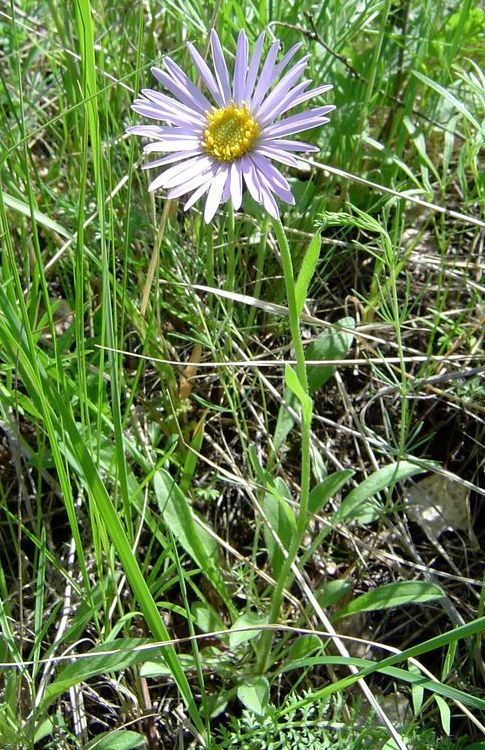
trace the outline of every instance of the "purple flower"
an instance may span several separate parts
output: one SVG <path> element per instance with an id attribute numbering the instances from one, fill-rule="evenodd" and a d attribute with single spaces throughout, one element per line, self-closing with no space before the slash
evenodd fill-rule
<path id="1" fill-rule="evenodd" d="M 299 141 L 289 140 L 288 136 L 322 125 L 330 120 L 326 116 L 334 107 L 330 105 L 318 107 L 279 119 L 290 110 L 332 88 L 328 84 L 309 89 L 310 79 L 301 79 L 310 55 L 303 57 L 284 72 L 302 43 L 295 44 L 276 64 L 280 43 L 274 40 L 261 66 L 264 31 L 258 38 L 250 57 L 246 33 L 239 31 L 232 84 L 218 35 L 211 31 L 211 44 L 214 72 L 190 43 L 188 48 L 196 69 L 212 100 L 197 87 L 171 58 L 164 57 L 164 70 L 152 68 L 153 74 L 172 96 L 146 88 L 132 106 L 134 111 L 149 118 L 166 122 L 165 126 L 140 125 L 128 128 L 127 132 L 153 139 L 143 150 L 147 153 L 160 152 L 166 155 L 147 164 L 143 168 L 168 167 L 151 182 L 149 190 L 166 189 L 168 198 L 173 199 L 191 193 L 184 207 L 185 211 L 207 192 L 204 214 L 206 223 L 211 221 L 219 205 L 231 199 L 236 211 L 241 205 L 244 184 L 254 199 L 264 207 L 272 217 L 279 218 L 279 212 L 274 196 L 291 205 L 295 202 L 288 182 L 271 160 L 295 167 L 299 164 L 291 152 L 318 151 L 313 145 Z"/>

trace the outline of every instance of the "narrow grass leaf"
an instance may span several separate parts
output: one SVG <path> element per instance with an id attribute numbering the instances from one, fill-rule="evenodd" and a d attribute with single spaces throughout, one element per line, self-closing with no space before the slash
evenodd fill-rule
<path id="1" fill-rule="evenodd" d="M 359 673 L 345 678 L 320 690 L 313 692 L 312 696 L 297 702 L 293 707 L 300 707 L 308 703 L 325 698 L 329 695 L 344 689 L 348 684 L 352 684 L 362 677 L 376 672 L 387 675 L 395 680 L 419 686 L 424 690 L 428 690 L 432 693 L 454 701 L 458 701 L 470 707 L 481 711 L 485 710 L 485 700 L 470 693 L 445 684 L 439 681 L 432 680 L 418 673 L 412 673 L 405 669 L 373 662 L 366 659 L 355 657 L 329 656 L 319 656 L 299 660 L 283 667 L 282 672 L 313 668 L 323 665 L 336 665 L 355 666 L 359 668 Z M 284 708 L 279 714 L 284 716 Z"/>
<path id="2" fill-rule="evenodd" d="M 435 682 L 424 677 L 414 675 L 403 669 L 388 669 L 401 662 L 426 654 L 436 649 L 443 648 L 452 643 L 481 634 L 485 631 L 485 616 L 484 616 L 406 649 L 401 652 L 390 656 L 378 662 L 371 662 L 352 657 L 321 657 L 320 663 L 332 663 L 323 661 L 327 659 L 337 659 L 333 663 L 352 664 L 360 668 L 358 673 L 349 675 L 314 692 L 311 697 L 303 699 L 297 702 L 296 706 L 301 707 L 316 700 L 323 700 L 332 694 L 343 691 L 359 680 L 377 672 L 391 675 L 412 683 L 418 682 L 421 686 L 447 698 L 460 701 L 466 705 L 485 712 L 485 700 L 469 693 L 452 687 L 439 682 Z M 285 714 L 285 708 L 279 712 L 281 716 Z M 341 659 L 346 659 L 346 661 L 337 661 Z"/>
<path id="3" fill-rule="evenodd" d="M 411 686 L 412 703 L 414 716 L 418 716 L 420 713 L 424 698 L 424 688 L 416 683 Z M 413 673 L 420 676 L 419 670 L 415 664 L 411 660 L 408 664 L 408 668 L 409 672 Z"/>
<path id="4" fill-rule="evenodd" d="M 412 74 L 438 93 L 462 115 L 476 129 L 478 133 L 483 133 L 485 136 L 485 127 L 479 123 L 469 110 L 454 94 L 444 87 L 421 72 L 415 70 Z"/>
<path id="5" fill-rule="evenodd" d="M 37 209 L 34 209 L 33 213 L 33 217 L 36 223 L 48 230 L 54 232 L 65 239 L 72 240 L 72 234 L 56 221 Z M 3 191 L 2 192 L 2 200 L 4 201 L 5 205 L 21 215 L 30 219 L 31 217 L 31 210 L 29 204 Z"/>
<path id="6" fill-rule="evenodd" d="M 18 375 L 43 418 L 53 453 L 78 554 L 83 569 L 87 570 L 83 555 L 83 546 L 80 538 L 69 479 L 67 475 L 66 464 L 70 464 L 83 483 L 95 503 L 117 552 L 124 571 L 152 634 L 159 640 L 168 640 L 169 636 L 160 613 L 134 555 L 121 521 L 89 452 L 80 427 L 74 419 L 69 403 L 58 391 L 50 373 L 42 366 L 46 356 L 33 342 L 28 328 L 20 323 L 2 287 L 0 287 L 0 305 L 4 314 L 0 319 L 0 340 L 3 344 L 3 351 L 12 361 L 16 361 Z M 180 666 L 174 647 L 166 647 L 164 655 L 194 723 L 202 733 L 203 727 L 188 681 Z M 86 587 L 90 597 L 89 580 Z"/>

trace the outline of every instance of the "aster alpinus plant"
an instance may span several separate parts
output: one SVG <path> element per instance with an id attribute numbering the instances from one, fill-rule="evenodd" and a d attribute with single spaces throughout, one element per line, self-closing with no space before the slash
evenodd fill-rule
<path id="1" fill-rule="evenodd" d="M 283 117 L 285 113 L 329 90 L 332 86 L 325 84 L 309 90 L 310 80 L 302 78 L 309 56 L 304 56 L 285 73 L 290 62 L 301 47 L 301 42 L 293 45 L 277 64 L 280 42 L 273 42 L 262 65 L 264 33 L 259 36 L 251 56 L 245 31 L 239 31 L 232 82 L 217 33 L 213 30 L 210 38 L 214 73 L 193 46 L 189 43 L 189 51 L 199 75 L 214 103 L 197 87 L 170 57 L 164 57 L 164 69 L 152 68 L 153 74 L 172 96 L 146 88 L 131 107 L 139 114 L 168 124 L 164 125 L 138 125 L 128 128 L 127 132 L 152 139 L 144 149 L 146 153 L 162 152 L 166 155 L 147 164 L 145 168 L 167 167 L 149 184 L 149 190 L 165 189 L 168 200 L 191 194 L 184 206 L 185 211 L 207 192 L 204 214 L 206 224 L 213 219 L 219 205 L 231 201 L 235 211 L 240 208 L 245 186 L 256 202 L 262 205 L 272 218 L 283 267 L 288 303 L 288 317 L 297 366 L 296 373 L 287 365 L 285 376 L 286 384 L 301 402 L 301 484 L 299 509 L 290 545 L 272 596 L 270 621 L 278 621 L 284 592 L 307 525 L 310 478 L 310 428 L 312 416 L 312 403 L 308 393 L 307 374 L 299 324 L 302 303 L 297 301 L 291 254 L 274 195 L 289 205 L 296 203 L 288 181 L 274 165 L 273 160 L 289 166 L 298 166 L 294 153 L 318 150 L 311 144 L 286 138 L 327 123 L 332 104 Z M 272 632 L 265 631 L 260 640 L 258 667 L 262 673 L 271 665 Z"/>
<path id="2" fill-rule="evenodd" d="M 207 193 L 204 214 L 206 223 L 212 220 L 220 204 L 231 200 L 235 210 L 240 209 L 244 185 L 255 201 L 263 206 L 274 219 L 280 216 L 274 196 L 291 205 L 295 202 L 288 182 L 271 160 L 290 166 L 299 165 L 292 152 L 318 151 L 314 145 L 287 137 L 325 124 L 334 105 L 321 106 L 280 119 L 282 115 L 331 89 L 330 84 L 308 89 L 311 80 L 302 78 L 310 55 L 305 55 L 284 74 L 290 62 L 301 47 L 301 43 L 295 44 L 277 64 L 280 41 L 273 42 L 261 67 L 264 33 L 258 37 L 251 58 L 245 31 L 239 31 L 232 82 L 217 33 L 213 30 L 210 35 L 214 73 L 192 44 L 188 45 L 189 53 L 213 103 L 169 56 L 163 59 L 165 70 L 153 67 L 152 73 L 172 96 L 146 88 L 131 107 L 139 114 L 166 123 L 166 126 L 138 125 L 128 128 L 127 132 L 152 139 L 143 150 L 149 154 L 158 152 L 168 154 L 147 164 L 144 168 L 168 167 L 150 183 L 149 190 L 166 189 L 168 198 L 176 198 L 190 194 L 184 206 L 186 211 Z"/>

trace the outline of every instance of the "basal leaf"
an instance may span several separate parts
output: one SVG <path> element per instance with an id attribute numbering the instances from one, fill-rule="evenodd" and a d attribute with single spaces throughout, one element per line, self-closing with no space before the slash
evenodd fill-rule
<path id="1" fill-rule="evenodd" d="M 335 619 L 359 612 L 381 610 L 399 607 L 408 604 L 422 604 L 442 598 L 444 595 L 443 591 L 439 586 L 419 581 L 401 581 L 383 585 L 355 598 L 338 612 Z"/>

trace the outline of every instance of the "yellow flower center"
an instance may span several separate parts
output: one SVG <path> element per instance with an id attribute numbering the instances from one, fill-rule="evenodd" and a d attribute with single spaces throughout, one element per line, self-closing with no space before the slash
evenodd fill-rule
<path id="1" fill-rule="evenodd" d="M 233 103 L 222 109 L 216 109 L 211 113 L 207 113 L 207 126 L 204 131 L 202 145 L 206 152 L 210 154 L 219 161 L 230 162 L 242 156 L 251 150 L 260 132 L 259 124 L 253 119 L 245 103 L 240 107 Z"/>

